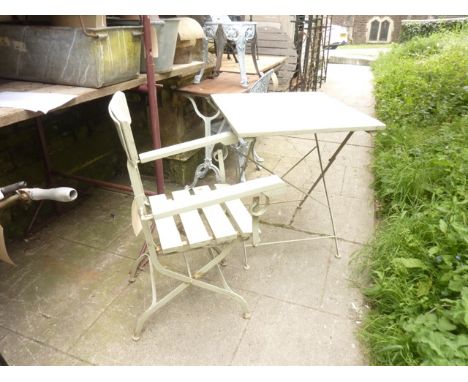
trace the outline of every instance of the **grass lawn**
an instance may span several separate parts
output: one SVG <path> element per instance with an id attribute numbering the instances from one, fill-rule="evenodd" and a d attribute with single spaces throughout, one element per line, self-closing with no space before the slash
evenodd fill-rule
<path id="1" fill-rule="evenodd" d="M 416 38 L 397 46 L 373 63 L 377 115 L 388 127 L 376 136 L 374 169 L 379 221 L 374 240 L 354 258 L 359 272 L 368 274 L 368 279 L 362 281 L 364 294 L 371 309 L 360 331 L 360 336 L 366 346 L 371 363 L 377 365 L 468 365 L 468 109 L 467 73 L 468 63 L 468 26 L 458 32 L 437 33 L 425 38 Z"/>

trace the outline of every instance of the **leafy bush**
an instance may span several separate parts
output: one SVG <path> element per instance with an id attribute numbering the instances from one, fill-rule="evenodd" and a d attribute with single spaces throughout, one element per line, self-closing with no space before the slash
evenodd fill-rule
<path id="1" fill-rule="evenodd" d="M 374 170 L 376 191 L 381 221 L 374 239 L 357 258 L 370 272 L 370 284 L 363 290 L 372 309 L 360 334 L 369 349 L 369 355 L 373 363 L 388 365 L 468 365 L 468 183 L 468 149 L 467 84 L 466 71 L 468 67 L 467 43 L 468 29 L 463 27 L 460 32 L 435 34 L 427 38 L 416 38 L 379 58 L 374 67 L 377 114 L 387 125 L 387 129 L 378 134 L 376 140 Z"/>
<path id="2" fill-rule="evenodd" d="M 436 19 L 434 20 L 415 21 L 407 22 L 403 22 L 401 27 L 400 38 L 400 42 L 406 42 L 410 40 L 415 37 L 426 37 L 432 34 L 437 32 L 452 31 L 457 31 L 463 28 L 463 27 L 468 21 L 468 19 Z"/>
<path id="3" fill-rule="evenodd" d="M 376 61 L 373 67 L 376 78 L 375 89 L 378 117 L 385 121 L 402 125 L 416 125 L 420 127 L 431 125 L 436 125 L 449 120 L 456 115 L 466 114 L 468 110 L 468 93 L 464 88 L 467 82 L 468 32 L 457 34 L 452 33 L 440 34 L 435 34 L 427 38 L 416 38 L 407 43 L 396 47 L 382 59 Z M 468 27 L 463 30 L 468 31 Z"/>

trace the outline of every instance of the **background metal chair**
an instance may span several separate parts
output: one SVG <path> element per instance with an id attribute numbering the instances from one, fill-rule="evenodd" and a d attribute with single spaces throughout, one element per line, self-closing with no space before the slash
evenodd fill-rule
<path id="1" fill-rule="evenodd" d="M 194 286 L 232 298 L 240 304 L 245 318 L 249 318 L 249 309 L 246 301 L 229 287 L 219 265 L 231 251 L 236 240 L 246 240 L 251 239 L 254 245 L 259 241 L 258 218 L 264 210 L 260 205 L 260 194 L 277 190 L 284 186 L 284 182 L 277 176 L 270 176 L 234 185 L 219 184 L 212 188 L 205 186 L 173 191 L 171 200 L 164 194 L 146 197 L 139 172 L 138 165 L 209 145 L 219 143 L 227 145 L 236 143 L 237 139 L 233 133 L 227 132 L 138 154 L 131 129 L 131 119 L 125 96 L 122 92 L 116 92 L 109 105 L 109 113 L 114 122 L 122 145 L 127 157 L 127 167 L 134 194 L 134 201 L 132 207 L 132 221 L 135 233 L 143 232 L 148 249 L 136 261 L 132 270 L 132 278 L 136 273 L 138 265 L 146 256 L 149 260 L 149 267 L 151 280 L 152 302 L 149 308 L 139 316 L 132 339 L 138 340 L 146 321 L 159 309 L 174 298 L 189 286 Z M 187 273 L 181 273 L 160 264 L 158 257 L 163 254 L 182 253 L 184 258 L 191 249 L 206 248 L 212 259 L 193 273 L 186 258 Z M 179 285 L 161 299 L 156 296 L 156 272 L 179 281 Z M 202 280 L 203 275 L 216 266 L 224 287 L 219 287 Z M 254 197 L 250 212 L 239 199 L 250 196 Z M 154 222 L 157 237 L 153 238 L 152 228 Z"/>
<path id="2" fill-rule="evenodd" d="M 241 181 L 246 181 L 245 173 L 248 161 L 249 146 L 252 145 L 252 152 L 253 158 L 255 163 L 265 161 L 256 153 L 255 146 L 255 140 L 249 141 L 244 140 L 240 140 L 239 144 L 236 146 L 236 150 L 238 153 L 238 159 L 239 177 Z M 271 69 L 263 75 L 260 79 L 256 81 L 254 85 L 249 89 L 248 93 L 264 93 L 268 92 L 269 88 L 270 82 L 273 82 L 273 90 L 276 90 L 278 83 L 276 75 L 273 69 Z M 256 164 L 257 170 L 260 170 L 260 167 Z"/>

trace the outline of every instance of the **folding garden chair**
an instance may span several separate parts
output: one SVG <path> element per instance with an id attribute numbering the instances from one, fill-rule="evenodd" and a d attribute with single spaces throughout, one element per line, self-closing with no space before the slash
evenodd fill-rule
<path id="1" fill-rule="evenodd" d="M 249 310 L 246 301 L 229 287 L 220 268 L 220 264 L 233 248 L 235 241 L 252 239 L 253 245 L 259 242 L 258 219 L 265 209 L 260 202 L 260 195 L 281 189 L 285 184 L 278 176 L 270 176 L 234 185 L 218 184 L 213 188 L 202 186 L 191 189 L 184 189 L 172 192 L 172 200 L 162 194 L 146 197 L 139 172 L 138 165 L 188 151 L 219 143 L 226 145 L 234 144 L 238 140 L 233 133 L 227 132 L 138 154 L 134 141 L 131 128 L 131 119 L 125 96 L 122 92 L 116 92 L 109 105 L 109 113 L 115 124 L 121 142 L 127 157 L 127 167 L 134 194 L 134 201 L 132 207 L 132 224 L 137 235 L 142 229 L 148 249 L 135 263 L 132 270 L 132 278 L 136 273 L 138 265 L 144 257 L 148 257 L 151 281 L 152 302 L 149 308 L 138 317 L 133 338 L 138 341 L 144 325 L 151 315 L 191 285 L 233 298 L 240 304 L 245 318 L 249 318 Z M 195 272 L 191 270 L 185 254 L 189 251 L 201 247 L 208 249 L 211 260 Z M 186 261 L 187 273 L 181 273 L 161 265 L 158 256 L 183 252 Z M 163 298 L 157 299 L 155 277 L 156 272 L 182 282 Z M 223 286 L 219 287 L 202 280 L 202 276 L 215 266 L 218 270 Z M 239 198 L 253 196 L 253 202 L 249 211 Z M 156 241 L 153 237 L 152 228 L 153 221 L 156 229 Z"/>

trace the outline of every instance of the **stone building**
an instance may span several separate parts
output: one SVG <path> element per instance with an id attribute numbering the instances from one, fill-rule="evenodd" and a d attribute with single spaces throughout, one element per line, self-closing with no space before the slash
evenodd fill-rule
<path id="1" fill-rule="evenodd" d="M 435 16 L 417 15 L 419 16 L 401 15 L 392 15 L 388 16 L 384 15 L 338 15 L 333 17 L 332 21 L 333 25 L 338 25 L 346 27 L 348 31 L 348 35 L 351 43 L 355 44 L 374 43 L 386 43 L 397 42 L 399 39 L 402 20 L 417 19 L 428 19 L 435 18 Z"/>

